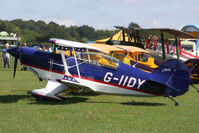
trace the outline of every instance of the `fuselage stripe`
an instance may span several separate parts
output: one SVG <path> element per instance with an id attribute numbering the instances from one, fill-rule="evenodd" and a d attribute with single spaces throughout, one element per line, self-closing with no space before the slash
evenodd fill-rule
<path id="1" fill-rule="evenodd" d="M 111 83 L 105 82 L 98 80 L 93 79 L 81 76 L 82 79 L 89 80 L 91 81 L 100 83 L 109 85 L 122 88 L 125 89 L 131 90 L 139 92 L 146 93 L 151 95 L 160 96 L 166 96 L 164 95 L 157 94 L 149 92 L 148 92 L 141 90 L 139 90 L 137 89 L 124 86 Z M 33 67 L 39 69 L 41 69 L 47 71 L 56 73 L 63 74 L 63 75 L 66 73 L 62 72 L 53 70 L 51 71 L 49 69 L 38 66 L 33 65 L 21 62 L 23 63 L 21 64 L 27 65 L 25 66 Z M 79 78 L 78 75 L 76 75 L 72 74 L 72 78 L 73 77 Z M 65 76 L 69 76 L 70 77 L 69 75 L 65 75 Z"/>

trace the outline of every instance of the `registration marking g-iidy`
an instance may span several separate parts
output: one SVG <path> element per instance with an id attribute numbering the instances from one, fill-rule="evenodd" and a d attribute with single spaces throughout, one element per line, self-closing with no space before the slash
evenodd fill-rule
<path id="1" fill-rule="evenodd" d="M 115 77 L 113 76 L 114 74 L 110 72 L 107 72 L 104 77 L 104 82 L 118 81 L 118 85 L 126 86 L 127 87 L 140 89 L 140 86 L 144 83 L 145 83 L 146 80 L 143 80 L 139 78 L 131 77 L 123 75 L 120 76 L 122 77 Z"/>

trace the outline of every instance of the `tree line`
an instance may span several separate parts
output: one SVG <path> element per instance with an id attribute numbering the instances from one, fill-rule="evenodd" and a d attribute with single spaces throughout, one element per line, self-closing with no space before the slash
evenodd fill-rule
<path id="1" fill-rule="evenodd" d="M 42 21 L 37 21 L 31 20 L 25 21 L 21 19 L 17 19 L 9 21 L 5 20 L 0 20 L 0 31 L 6 31 L 9 33 L 17 33 L 17 35 L 21 37 L 22 44 L 23 43 L 27 43 L 31 44 L 36 43 L 40 43 L 40 44 L 48 42 L 50 38 L 60 38 L 68 40 L 83 42 L 92 41 L 109 37 L 114 34 L 118 30 L 95 30 L 94 28 L 87 25 L 79 26 L 73 26 L 67 27 L 63 25 L 60 25 L 54 22 L 50 22 L 47 24 L 46 22 Z"/>
<path id="2" fill-rule="evenodd" d="M 5 20 L 0 20 L 0 31 L 6 31 L 9 33 L 17 33 L 17 35 L 21 37 L 21 39 L 22 43 L 35 44 L 35 43 L 44 44 L 48 43 L 49 39 L 52 38 L 60 38 L 68 40 L 83 42 L 94 41 L 100 39 L 106 38 L 111 36 L 115 33 L 119 31 L 117 30 L 95 30 L 94 28 L 87 25 L 77 26 L 73 26 L 67 27 L 63 25 L 60 25 L 54 22 L 49 22 L 48 24 L 45 22 L 40 20 L 38 21 L 31 20 L 25 21 L 21 19 L 17 19 L 9 21 Z M 131 22 L 128 27 L 128 28 L 132 29 L 130 28 L 140 27 L 137 23 Z"/>

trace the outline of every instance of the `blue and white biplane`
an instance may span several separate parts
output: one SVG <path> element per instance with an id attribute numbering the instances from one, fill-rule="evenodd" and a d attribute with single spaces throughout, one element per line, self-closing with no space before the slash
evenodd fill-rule
<path id="1" fill-rule="evenodd" d="M 117 59 L 100 53 L 99 49 L 86 44 L 60 39 L 53 38 L 49 41 L 53 43 L 53 52 L 45 51 L 31 48 L 27 47 L 19 47 L 13 48 L 6 50 L 15 57 L 14 76 L 16 71 L 17 61 L 20 58 L 21 63 L 31 71 L 41 80 L 47 80 L 48 82 L 45 88 L 33 90 L 30 94 L 40 100 L 46 99 L 63 100 L 58 94 L 68 89 L 69 88 L 73 88 L 80 91 L 85 90 L 91 90 L 95 92 L 111 94 L 117 95 L 140 96 L 162 96 L 170 98 L 177 105 L 179 104 L 172 98 L 183 94 L 188 91 L 190 80 L 190 76 L 189 69 L 179 60 L 172 59 L 164 63 L 153 72 L 149 73 L 134 67 L 128 65 L 123 63 Z M 93 52 L 87 52 L 89 51 L 95 51 Z M 67 51 L 69 54 L 66 55 Z"/>

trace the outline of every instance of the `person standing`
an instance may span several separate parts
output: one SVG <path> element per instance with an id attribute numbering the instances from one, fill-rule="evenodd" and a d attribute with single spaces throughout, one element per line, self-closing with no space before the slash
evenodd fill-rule
<path id="1" fill-rule="evenodd" d="M 8 52 L 7 51 L 8 47 L 9 49 L 9 43 L 6 43 L 5 45 L 5 49 L 2 53 L 3 63 L 4 63 L 4 67 L 5 69 L 7 64 L 8 68 L 10 68 L 10 56 Z"/>
<path id="2" fill-rule="evenodd" d="M 51 52 L 52 52 L 52 47 L 50 46 L 48 51 Z"/>

